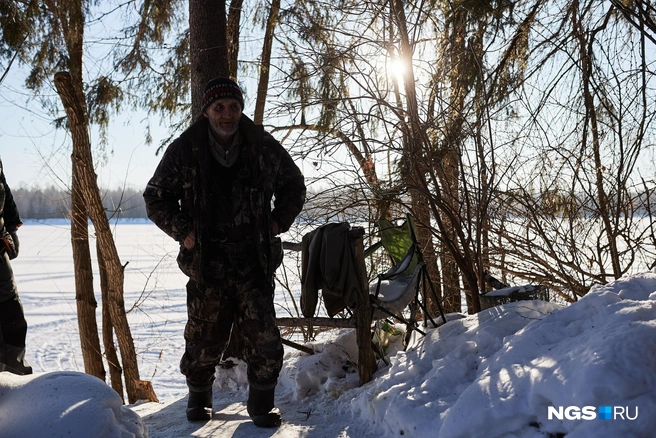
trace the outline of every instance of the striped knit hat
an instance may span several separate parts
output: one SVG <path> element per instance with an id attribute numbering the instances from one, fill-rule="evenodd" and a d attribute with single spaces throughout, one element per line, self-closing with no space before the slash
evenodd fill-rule
<path id="1" fill-rule="evenodd" d="M 239 86 L 233 81 L 228 78 L 220 77 L 209 81 L 205 87 L 202 105 L 202 113 L 216 100 L 224 98 L 233 98 L 239 101 L 240 105 L 243 111 L 244 103 L 243 94 Z"/>

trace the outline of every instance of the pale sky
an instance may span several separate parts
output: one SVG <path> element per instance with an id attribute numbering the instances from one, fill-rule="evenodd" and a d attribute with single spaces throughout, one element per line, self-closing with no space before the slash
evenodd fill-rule
<path id="1" fill-rule="evenodd" d="M 13 68 L 0 87 L 0 152 L 10 188 L 24 186 L 30 188 L 56 186 L 62 190 L 70 185 L 71 153 L 72 144 L 69 134 L 63 129 L 55 129 L 49 117 L 37 101 L 26 103 L 28 96 L 22 86 L 24 72 Z M 96 171 L 101 189 L 115 189 L 125 186 L 140 189 L 145 188 L 162 156 L 155 153 L 162 141 L 169 137 L 168 126 L 160 126 L 159 115 L 149 115 L 152 140 L 150 145 L 145 142 L 146 113 L 131 110 L 113 117 L 108 133 L 108 142 L 105 152 L 106 160 L 102 160 L 97 130 L 92 127 L 91 135 L 92 149 L 96 163 Z M 305 163 L 295 157 L 295 161 L 307 177 L 315 172 L 309 158 Z M 244 113 L 249 117 L 253 116 L 254 101 L 247 99 Z"/>
<path id="2" fill-rule="evenodd" d="M 68 133 L 62 129 L 55 129 L 45 112 L 37 101 L 32 101 L 26 104 L 27 96 L 21 88 L 22 71 L 14 68 L 0 86 L 0 153 L 10 187 L 44 187 L 53 184 L 62 189 L 70 183 L 71 153 L 72 142 Z M 153 139 L 152 145 L 145 144 L 145 114 L 130 111 L 116 117 L 109 130 L 106 152 L 107 161 L 100 160 L 98 133 L 92 129 L 92 145 L 100 188 L 114 189 L 126 185 L 135 188 L 144 188 L 161 157 L 154 154 L 160 143 L 167 135 L 166 129 L 160 126 L 156 119 L 151 118 L 151 132 Z"/>

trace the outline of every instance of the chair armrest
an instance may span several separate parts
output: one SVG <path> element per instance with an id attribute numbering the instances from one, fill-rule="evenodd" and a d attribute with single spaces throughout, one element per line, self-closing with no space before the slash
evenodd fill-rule
<path id="1" fill-rule="evenodd" d="M 379 241 L 365 250 L 364 252 L 364 256 L 365 258 L 369 256 L 382 246 L 382 241 Z"/>
<path id="2" fill-rule="evenodd" d="M 389 270 L 382 274 L 379 274 L 379 278 L 383 280 L 389 279 L 399 275 L 406 270 L 412 261 L 415 255 L 416 245 L 412 245 L 409 249 L 404 258 L 398 265 L 392 266 Z"/>

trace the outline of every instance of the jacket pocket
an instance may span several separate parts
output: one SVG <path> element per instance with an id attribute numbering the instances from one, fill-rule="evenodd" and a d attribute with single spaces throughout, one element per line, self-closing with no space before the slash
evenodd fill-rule
<path id="1" fill-rule="evenodd" d="M 179 253 L 177 257 L 177 262 L 181 271 L 190 278 L 202 283 L 202 275 L 201 266 L 199 245 L 197 243 L 192 249 L 188 249 L 181 243 Z"/>

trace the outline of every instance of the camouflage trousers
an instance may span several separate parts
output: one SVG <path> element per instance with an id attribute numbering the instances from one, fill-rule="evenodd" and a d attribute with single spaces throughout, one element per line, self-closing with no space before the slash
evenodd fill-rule
<path id="1" fill-rule="evenodd" d="M 223 352 L 228 343 L 233 322 L 243 335 L 244 355 L 247 365 L 247 375 L 250 386 L 259 389 L 269 389 L 275 387 L 279 373 L 282 367 L 283 349 L 279 330 L 275 322 L 274 297 L 274 288 L 265 279 L 238 277 L 226 276 L 221 285 L 212 285 L 202 284 L 190 279 L 187 285 L 187 301 L 188 319 L 184 334 L 186 344 L 185 351 L 180 363 L 181 372 L 186 376 L 189 388 L 195 391 L 202 391 L 210 388 L 214 380 L 216 367 L 219 363 Z"/>
<path id="2" fill-rule="evenodd" d="M 25 360 L 25 345 L 27 329 L 27 323 L 25 319 L 23 307 L 17 293 L 17 289 L 8 255 L 5 253 L 0 254 L 0 371 L 10 371 L 17 374 L 32 374 L 32 369 Z"/>

